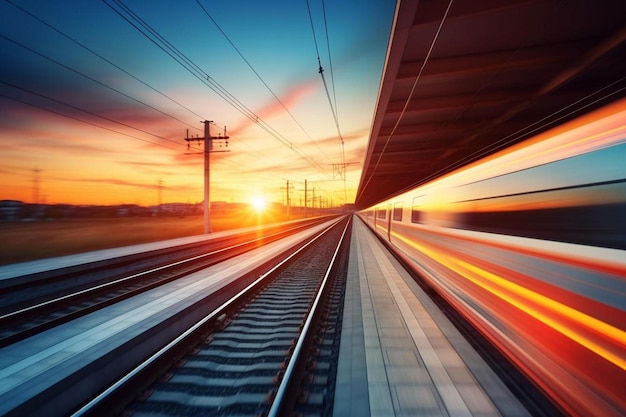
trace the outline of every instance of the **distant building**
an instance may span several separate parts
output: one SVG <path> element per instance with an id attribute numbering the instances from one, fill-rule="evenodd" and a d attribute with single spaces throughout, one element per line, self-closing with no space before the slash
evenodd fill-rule
<path id="1" fill-rule="evenodd" d="M 168 215 L 183 216 L 195 214 L 197 211 L 197 204 L 185 203 L 165 203 L 158 206 L 156 206 L 157 210 L 157 214 L 162 215 Z"/>
<path id="2" fill-rule="evenodd" d="M 16 221 L 22 217 L 22 212 L 24 208 L 24 204 L 22 201 L 12 200 L 0 200 L 0 221 Z"/>

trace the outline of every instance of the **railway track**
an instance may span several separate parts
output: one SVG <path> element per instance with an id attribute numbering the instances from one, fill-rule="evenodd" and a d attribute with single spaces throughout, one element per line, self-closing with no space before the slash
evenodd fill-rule
<path id="1" fill-rule="evenodd" d="M 128 299 L 4 347 L 0 356 L 0 415 L 49 415 L 99 416 L 104 415 L 149 417 L 178 415 L 227 416 L 276 416 L 280 415 L 333 416 L 336 380 L 351 229 L 351 217 L 331 220 L 241 256 L 226 256 L 231 258 L 199 271 L 187 273 L 183 279 L 157 286 L 152 291 L 122 296 Z M 540 410 L 553 410 L 544 404 L 533 410 L 533 415 Z M 340 373 L 340 387 L 344 387 L 346 376 Z M 340 388 L 338 396 L 340 405 L 343 394 Z"/>
<path id="2" fill-rule="evenodd" d="M 92 285 L 94 275 L 106 275 L 106 271 L 110 270 L 110 265 L 97 265 L 78 274 L 70 273 L 70 277 L 43 280 L 28 291 L 32 293 L 55 294 L 59 286 L 73 289 L 68 293 L 43 299 L 33 300 L 22 307 L 0 315 L 0 347 L 5 346 L 133 296 L 185 276 L 189 274 L 282 238 L 311 224 L 307 223 L 287 230 L 271 230 L 260 236 L 256 233 L 237 237 L 227 241 L 221 240 L 209 246 L 195 245 L 168 254 L 166 262 L 159 258 L 152 257 L 152 263 L 142 260 L 128 273 L 122 275 L 118 272 L 109 273 L 109 278 L 105 281 L 100 279 Z M 5 299 L 20 298 L 23 289 L 17 288 Z M 59 281 L 68 281 L 73 284 L 61 284 Z"/>
<path id="3" fill-rule="evenodd" d="M 120 277 L 141 273 L 145 271 L 188 259 L 227 247 L 285 233 L 294 233 L 320 223 L 324 219 L 307 219 L 289 223 L 245 229 L 236 233 L 221 233 L 208 237 L 198 236 L 196 240 L 137 251 L 109 250 L 107 256 L 85 256 L 74 262 L 62 262 L 46 263 L 46 267 L 42 269 L 35 266 L 16 264 L 14 273 L 5 273 L 0 276 L 0 290 L 12 296 L 0 298 L 0 311 L 2 315 L 72 293 L 112 281 Z"/>
<path id="4" fill-rule="evenodd" d="M 328 415 L 332 409 L 332 397 L 339 338 L 343 288 L 347 263 L 350 224 L 346 219 L 323 233 L 273 269 L 261 277 L 166 347 L 132 371 L 75 414 L 84 415 L 118 414 L 141 416 L 196 415 L 224 416 L 237 415 L 282 415 L 298 410 L 317 415 Z M 127 404 L 122 411 L 118 405 Z"/>

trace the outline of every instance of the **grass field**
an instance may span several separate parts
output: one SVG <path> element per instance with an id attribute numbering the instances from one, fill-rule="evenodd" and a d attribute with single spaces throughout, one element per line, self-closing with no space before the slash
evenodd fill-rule
<path id="1" fill-rule="evenodd" d="M 202 234 L 204 230 L 203 216 L 192 216 L 184 218 L 164 217 L 152 217 L 62 220 L 29 222 L 14 222 L 0 223 L 0 265 L 90 251 Z M 235 229 L 260 224 L 267 224 L 287 220 L 278 216 L 267 213 L 260 215 L 246 213 L 238 215 L 211 215 L 212 232 Z"/>

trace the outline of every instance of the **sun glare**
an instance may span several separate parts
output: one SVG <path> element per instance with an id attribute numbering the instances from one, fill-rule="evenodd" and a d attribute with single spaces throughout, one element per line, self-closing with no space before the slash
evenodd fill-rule
<path id="1" fill-rule="evenodd" d="M 256 196 L 252 197 L 251 202 L 251 204 L 254 209 L 255 210 L 259 212 L 263 211 L 266 207 L 267 205 L 266 200 L 261 196 Z"/>

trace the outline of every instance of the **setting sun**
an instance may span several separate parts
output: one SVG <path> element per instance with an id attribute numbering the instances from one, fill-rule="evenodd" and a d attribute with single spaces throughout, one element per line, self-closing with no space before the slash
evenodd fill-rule
<path id="1" fill-rule="evenodd" d="M 251 205 L 253 209 L 259 212 L 263 211 L 267 207 L 267 203 L 264 197 L 262 196 L 257 195 L 252 197 L 251 201 Z"/>

